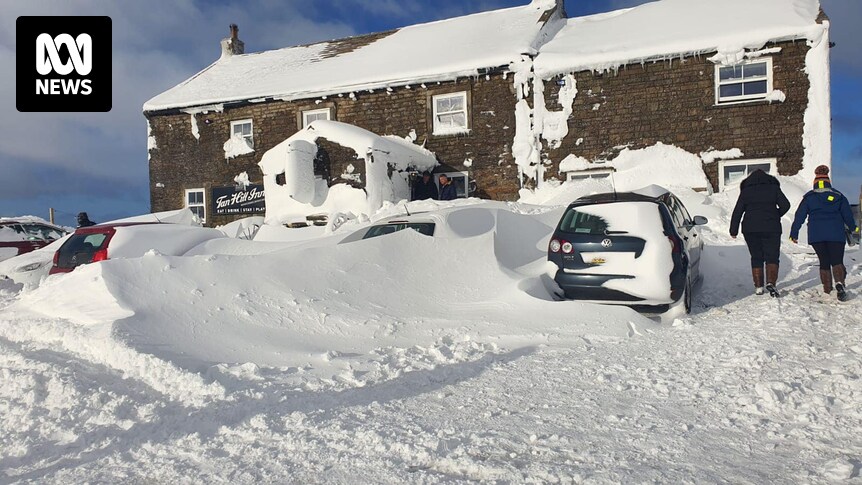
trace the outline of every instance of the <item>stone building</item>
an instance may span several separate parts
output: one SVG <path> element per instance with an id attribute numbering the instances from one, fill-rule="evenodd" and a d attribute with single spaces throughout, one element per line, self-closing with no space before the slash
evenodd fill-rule
<path id="1" fill-rule="evenodd" d="M 376 134 L 408 136 L 435 154 L 440 164 L 434 172 L 452 174 L 462 195 L 514 201 L 522 187 L 534 187 L 548 180 L 605 177 L 614 170 L 612 160 L 621 150 L 667 144 L 701 156 L 708 186 L 693 188 L 718 191 L 732 186 L 755 167 L 777 174 L 792 175 L 831 160 L 831 128 L 829 114 L 828 21 L 815 0 L 760 0 L 756 5 L 740 0 L 663 0 L 628 9 L 580 18 L 567 18 L 562 0 L 534 0 L 528 5 L 321 43 L 247 54 L 234 25 L 229 38 L 223 40 L 221 58 L 188 80 L 151 99 L 143 107 L 149 126 L 150 193 L 153 212 L 190 206 L 210 224 L 219 224 L 262 210 L 263 202 L 248 193 L 263 190 L 260 162 L 264 153 L 316 120 L 327 119 L 355 125 Z M 315 173 L 329 184 L 356 182 L 342 175 L 356 156 L 320 141 L 322 157 L 315 160 Z M 590 162 L 563 172 L 568 156 Z M 241 195 L 234 186 L 247 176 L 252 185 Z M 747 12 L 745 22 L 732 12 L 737 8 Z"/>

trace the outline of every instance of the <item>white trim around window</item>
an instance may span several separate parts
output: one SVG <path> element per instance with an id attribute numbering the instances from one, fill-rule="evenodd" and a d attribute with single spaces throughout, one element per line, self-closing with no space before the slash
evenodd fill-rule
<path id="1" fill-rule="evenodd" d="M 747 60 L 733 66 L 715 65 L 715 105 L 722 105 L 763 100 L 773 91 L 773 59 L 769 57 L 762 57 L 751 60 Z"/>
<path id="2" fill-rule="evenodd" d="M 314 121 L 321 120 L 331 120 L 331 110 L 328 108 L 322 108 L 324 109 L 308 110 L 302 112 L 302 128 L 305 128 Z"/>
<path id="3" fill-rule="evenodd" d="M 773 176 L 777 175 L 777 158 L 764 158 L 762 159 L 730 160 L 719 161 L 718 179 L 720 192 L 738 187 L 740 183 L 754 171 L 760 169 Z"/>
<path id="4" fill-rule="evenodd" d="M 252 119 L 243 119 L 243 120 L 230 121 L 231 131 L 231 137 L 232 137 L 238 134 L 244 139 L 249 146 L 249 148 L 254 148 L 253 131 L 253 123 Z"/>
<path id="5" fill-rule="evenodd" d="M 448 135 L 469 133 L 470 129 L 469 123 L 468 102 L 467 92 L 460 92 L 437 95 L 432 97 L 432 103 L 433 135 Z"/>
<path id="6" fill-rule="evenodd" d="M 591 179 L 596 179 L 601 180 L 608 179 L 614 171 L 613 169 L 596 169 L 592 170 L 574 171 L 567 172 L 567 181 Z"/>
<path id="7" fill-rule="evenodd" d="M 190 209 L 202 222 L 206 223 L 206 193 L 204 188 L 197 188 L 193 189 L 185 189 L 185 207 Z"/>

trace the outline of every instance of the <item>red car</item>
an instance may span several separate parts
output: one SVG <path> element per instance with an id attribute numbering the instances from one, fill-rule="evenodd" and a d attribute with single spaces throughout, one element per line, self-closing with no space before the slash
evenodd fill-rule
<path id="1" fill-rule="evenodd" d="M 215 229 L 167 223 L 149 222 L 126 222 L 124 223 L 111 223 L 80 228 L 75 231 L 54 254 L 52 267 L 49 274 L 69 273 L 79 266 L 111 259 L 141 257 L 150 250 L 154 250 L 161 254 L 171 256 L 182 256 L 192 248 L 207 240 L 226 237 L 224 233 Z"/>
<path id="2" fill-rule="evenodd" d="M 0 261 L 33 251 L 44 247 L 67 234 L 66 230 L 57 226 L 36 220 L 18 219 L 0 219 Z"/>

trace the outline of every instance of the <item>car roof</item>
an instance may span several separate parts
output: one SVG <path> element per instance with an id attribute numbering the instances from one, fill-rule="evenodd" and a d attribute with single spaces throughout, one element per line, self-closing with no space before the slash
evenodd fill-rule
<path id="1" fill-rule="evenodd" d="M 15 224 L 35 224 L 48 226 L 53 227 L 60 227 L 56 225 L 49 222 L 37 220 L 20 219 L 8 218 L 0 218 L 0 225 Z"/>
<path id="2" fill-rule="evenodd" d="M 651 202 L 656 203 L 660 201 L 660 196 L 652 196 L 631 192 L 621 192 L 617 193 L 607 193 L 595 194 L 579 198 L 570 205 L 579 205 L 623 202 Z"/>
<path id="3" fill-rule="evenodd" d="M 158 222 L 126 222 L 124 223 L 109 223 L 77 228 L 75 233 L 80 234 L 85 234 L 96 233 L 101 232 L 106 229 L 110 229 L 120 227 L 124 227 L 145 225 L 149 225 L 162 224 Z"/>

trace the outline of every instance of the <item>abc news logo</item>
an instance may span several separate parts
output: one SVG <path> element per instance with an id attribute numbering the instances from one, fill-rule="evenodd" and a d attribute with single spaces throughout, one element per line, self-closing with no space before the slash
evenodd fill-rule
<path id="1" fill-rule="evenodd" d="M 17 109 L 21 112 L 105 112 L 111 110 L 111 18 L 106 16 L 70 17 L 22 17 L 17 18 L 16 39 L 16 79 Z"/>

